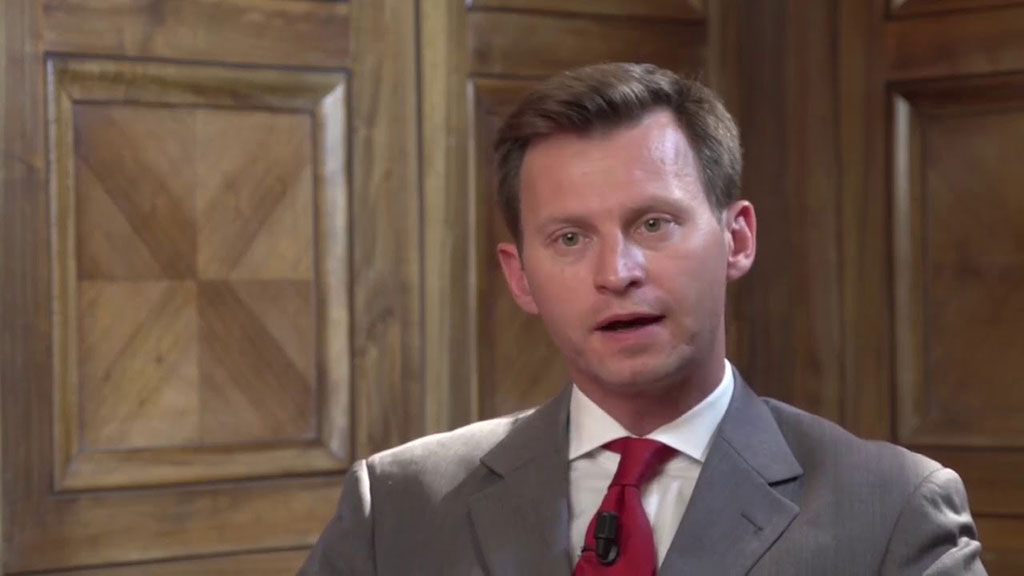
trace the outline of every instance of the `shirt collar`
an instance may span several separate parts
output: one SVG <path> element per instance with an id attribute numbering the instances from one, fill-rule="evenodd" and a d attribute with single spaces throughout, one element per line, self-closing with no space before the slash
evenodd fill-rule
<path id="1" fill-rule="evenodd" d="M 730 401 L 734 386 L 734 378 L 731 364 L 726 359 L 724 374 L 721 382 L 705 399 L 678 418 L 656 429 L 646 437 L 663 443 L 700 462 L 704 461 L 712 439 L 724 415 Z M 573 384 L 570 403 L 569 434 L 569 459 L 574 460 L 594 450 L 615 439 L 632 436 L 626 429 L 584 394 Z"/>

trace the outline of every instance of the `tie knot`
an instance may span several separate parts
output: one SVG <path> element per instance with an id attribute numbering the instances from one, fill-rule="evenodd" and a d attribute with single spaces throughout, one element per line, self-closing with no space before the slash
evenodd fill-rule
<path id="1" fill-rule="evenodd" d="M 615 440 L 606 444 L 605 448 L 621 455 L 618 467 L 613 478 L 611 485 L 634 486 L 641 487 L 656 474 L 659 469 L 677 452 L 672 448 L 660 442 L 645 438 L 636 438 L 628 437 Z"/>

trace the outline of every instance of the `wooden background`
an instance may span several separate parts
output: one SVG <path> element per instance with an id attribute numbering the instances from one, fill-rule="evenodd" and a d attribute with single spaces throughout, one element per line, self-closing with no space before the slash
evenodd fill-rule
<path id="1" fill-rule="evenodd" d="M 1024 32 L 1024 2 L 1011 0 L 233 0 L 5 0 L 0 3 L 2 182 L 0 206 L 0 432 L 2 436 L 2 574 L 292 574 L 334 508 L 343 471 L 355 459 L 424 434 L 537 404 L 564 383 L 564 373 L 539 324 L 516 310 L 501 281 L 493 246 L 506 235 L 493 204 L 492 138 L 503 115 L 540 78 L 568 67 L 608 60 L 648 61 L 703 79 L 719 91 L 741 125 L 745 150 L 744 190 L 759 212 L 760 251 L 753 273 L 730 290 L 729 355 L 756 389 L 840 422 L 860 435 L 897 441 L 955 467 L 966 480 L 992 575 L 1024 573 L 1024 292 Z"/>

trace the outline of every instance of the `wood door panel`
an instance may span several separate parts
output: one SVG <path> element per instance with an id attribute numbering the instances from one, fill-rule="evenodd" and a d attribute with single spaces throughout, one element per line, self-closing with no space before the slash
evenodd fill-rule
<path id="1" fill-rule="evenodd" d="M 476 134 L 475 141 L 480 143 L 475 158 L 477 180 L 474 184 L 479 196 L 478 224 L 481 237 L 477 241 L 478 245 L 492 248 L 480 250 L 479 315 L 480 358 L 478 364 L 480 371 L 478 396 L 480 400 L 479 413 L 481 417 L 493 417 L 540 404 L 566 383 L 568 377 L 558 351 L 550 340 L 539 318 L 527 314 L 518 308 L 507 289 L 494 247 L 497 243 L 512 241 L 493 196 L 496 184 L 495 159 L 489 143 L 493 141 L 501 121 L 527 92 L 536 85 L 532 82 L 481 79 L 473 82 L 472 105 L 474 112 L 472 127 Z"/>
<path id="2" fill-rule="evenodd" d="M 182 557 L 197 557 L 245 551 L 305 547 L 312 543 L 333 513 L 341 486 L 341 478 L 331 477 L 307 480 L 292 480 L 251 484 L 228 484 L 184 490 L 170 490 L 94 493 L 51 499 L 32 524 L 19 530 L 5 549 L 5 569 L 12 573 L 152 561 Z"/>
<path id="3" fill-rule="evenodd" d="M 965 449 L 957 447 L 921 447 L 920 451 L 958 472 L 964 481 L 967 487 L 972 509 L 976 515 L 994 515 L 1019 518 L 1024 517 L 1024 484 L 1020 481 L 1024 476 L 1024 454 L 1017 449 L 997 448 L 987 449 L 983 448 Z"/>
<path id="4" fill-rule="evenodd" d="M 196 288 L 189 282 L 111 282 L 89 281 L 79 283 L 79 383 L 81 443 L 79 454 L 95 451 L 140 448 L 158 448 L 197 444 L 200 440 L 200 386 L 196 332 Z"/>
<path id="5" fill-rule="evenodd" d="M 240 574 L 247 576 L 290 576 L 296 573 L 307 554 L 307 549 L 299 549 L 224 556 L 121 566 L 108 566 L 100 568 L 68 571 L 48 572 L 46 576 L 173 576 L 194 575 L 211 576 L 236 576 Z"/>
<path id="6" fill-rule="evenodd" d="M 605 19 L 580 17 L 564 18 L 530 13 L 471 11 L 467 16 L 467 30 L 470 48 L 470 74 L 481 74 L 541 77 L 586 64 L 607 61 L 627 61 L 650 62 L 675 71 L 692 72 L 703 68 L 705 56 L 705 30 L 702 23 L 655 20 Z"/>
<path id="7" fill-rule="evenodd" d="M 196 185 L 195 165 L 196 151 L 191 133 L 195 123 L 191 113 L 167 108 L 80 103 L 72 106 L 75 188 L 81 190 L 76 203 L 78 214 L 78 270 L 81 279 L 184 279 L 195 275 L 196 228 L 194 189 Z M 106 226 L 108 217 L 114 226 Z M 123 245 L 128 258 L 122 256 Z"/>
<path id="8" fill-rule="evenodd" d="M 643 17 L 665 19 L 699 19 L 703 16 L 705 0 L 634 0 L 630 1 L 616 0 L 559 0 L 555 2 L 548 0 L 471 0 L 473 9 L 498 8 L 508 10 L 529 10 L 543 12 L 596 15 Z"/>
<path id="9" fill-rule="evenodd" d="M 1021 0 L 889 0 L 889 14 L 898 17 L 908 16 L 909 17 L 937 12 L 946 12 L 963 10 L 982 9 L 1021 4 Z"/>
<path id="10" fill-rule="evenodd" d="M 193 165 L 196 173 L 197 235 L 196 267 L 199 277 L 204 279 L 295 280 L 309 281 L 313 276 L 311 223 L 313 219 L 313 118 L 306 112 L 195 109 L 197 163 Z M 269 148 L 274 150 L 273 161 L 256 162 Z"/>
<path id="11" fill-rule="evenodd" d="M 42 43 L 44 50 L 56 53 L 243 63 L 265 66 L 270 65 L 338 68 L 350 65 L 350 6 L 343 2 L 325 2 L 261 0 L 180 0 L 139 2 L 130 0 L 44 0 L 41 9 Z"/>
<path id="12" fill-rule="evenodd" d="M 332 513 L 341 487 L 340 474 L 352 460 L 423 434 L 420 232 L 416 2 L 401 0 L 316 1 L 312 0 L 11 0 L 0 3 L 3 149 L 0 242 L 6 273 L 0 276 L 0 343 L 2 354 L 4 573 L 85 570 L 126 574 L 291 574 Z"/>
<path id="13" fill-rule="evenodd" d="M 1024 392 L 1017 383 L 1024 366 L 1016 350 L 1024 349 L 1019 327 L 1024 321 L 1024 302 L 1017 296 L 1024 291 L 1024 197 L 1020 193 L 1024 170 L 1016 154 L 1024 128 L 1024 75 L 987 80 L 975 80 L 960 88 L 952 81 L 901 86 L 894 101 L 893 149 L 895 221 L 896 341 L 900 351 L 897 357 L 898 441 L 911 446 L 1024 447 Z"/>
<path id="14" fill-rule="evenodd" d="M 890 80 L 1012 72 L 1024 69 L 1024 45 L 1019 40 L 1024 37 L 1024 6 L 999 9 L 936 14 L 925 17 L 889 21 L 885 27 L 885 69 Z"/>
<path id="15" fill-rule="evenodd" d="M 55 484 L 65 491 L 343 470 L 350 452 L 336 415 L 348 412 L 347 365 L 322 373 L 314 368 L 328 340 L 318 335 L 314 294 L 324 294 L 323 307 L 347 309 L 346 270 L 322 259 L 341 238 L 328 234 L 342 218 L 342 206 L 332 198 L 345 195 L 339 163 L 318 126 L 343 126 L 342 76 L 334 73 L 268 73 L 221 69 L 219 79 L 205 66 L 56 58 L 51 64 L 51 108 L 54 151 L 57 291 L 54 324 L 60 341 Z M 143 253 L 156 265 L 133 270 L 119 264 L 121 243 L 136 260 Z M 239 98 L 232 78 L 273 98 Z M 347 332 L 347 317 L 335 314 L 327 334 Z M 250 99 L 264 101 L 262 110 L 222 107 Z M 142 84 L 176 85 L 176 91 L 130 90 Z M 90 217 L 118 213 L 112 232 L 102 232 L 107 222 Z M 314 220 L 330 222 L 314 245 Z M 104 238 L 79 248 L 77 238 Z M 316 274 L 315 265 L 338 273 L 330 276 Z M 285 108 L 267 108 L 275 97 Z"/>
<path id="16" fill-rule="evenodd" d="M 898 441 L 955 469 L 964 480 L 981 537 L 984 561 L 990 574 L 1017 574 L 1024 563 L 1021 535 L 1024 528 L 1024 462 L 1021 457 L 1024 428 L 1019 421 L 1024 405 L 1020 382 L 1022 340 L 1018 331 L 1024 315 L 1019 296 L 1024 287 L 1024 207 L 1020 193 L 1024 177 L 1017 155 L 1024 127 L 1024 11 L 1019 2 L 910 1 L 903 3 L 878 0 L 871 4 L 843 3 L 842 94 L 849 112 L 840 142 L 848 186 L 843 189 L 847 242 L 844 269 L 849 271 L 844 322 L 871 330 L 847 332 L 847 396 L 854 399 L 851 429 Z"/>
<path id="17" fill-rule="evenodd" d="M 1009 576 L 1021 574 L 1024 570 L 1024 520 L 1017 518 L 995 517 L 976 518 L 980 539 L 983 544 L 982 559 L 989 574 L 998 576 L 1003 575 Z"/>

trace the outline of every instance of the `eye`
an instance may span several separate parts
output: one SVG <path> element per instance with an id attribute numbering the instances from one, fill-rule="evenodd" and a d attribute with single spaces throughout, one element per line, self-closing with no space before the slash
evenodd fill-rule
<path id="1" fill-rule="evenodd" d="M 656 233 L 660 231 L 665 223 L 664 219 L 660 218 L 652 217 L 644 220 L 642 224 L 643 230 L 648 233 Z"/>
<path id="2" fill-rule="evenodd" d="M 578 245 L 581 241 L 581 237 L 579 233 L 575 232 L 567 232 L 560 235 L 558 239 L 561 244 L 566 247 L 573 247 Z"/>

